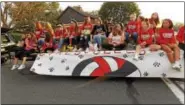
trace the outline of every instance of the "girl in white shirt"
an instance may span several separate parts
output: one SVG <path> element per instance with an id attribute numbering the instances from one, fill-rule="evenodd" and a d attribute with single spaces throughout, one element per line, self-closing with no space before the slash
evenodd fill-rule
<path id="1" fill-rule="evenodd" d="M 108 39 L 108 43 L 102 45 L 103 48 L 109 50 L 122 50 L 125 46 L 124 39 L 125 41 L 124 33 L 120 28 L 119 26 L 121 25 L 118 24 L 114 26 L 113 31 L 109 34 Z"/>

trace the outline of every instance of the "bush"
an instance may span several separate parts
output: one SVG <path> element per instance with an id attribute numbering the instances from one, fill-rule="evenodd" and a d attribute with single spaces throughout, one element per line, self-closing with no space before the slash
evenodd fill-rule
<path id="1" fill-rule="evenodd" d="M 9 33 L 12 35 L 16 42 L 18 42 L 21 38 L 22 33 L 21 35 L 21 33 L 13 32 Z"/>

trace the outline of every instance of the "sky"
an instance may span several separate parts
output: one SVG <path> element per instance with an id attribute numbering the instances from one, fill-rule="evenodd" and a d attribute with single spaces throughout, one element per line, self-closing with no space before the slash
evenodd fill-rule
<path id="1" fill-rule="evenodd" d="M 141 15 L 145 17 L 149 18 L 153 12 L 158 12 L 160 19 L 169 18 L 173 20 L 175 22 L 180 22 L 184 23 L 184 2 L 136 2 L 138 5 L 141 11 Z M 63 10 L 64 9 L 69 6 L 75 6 L 80 5 L 84 11 L 89 11 L 98 10 L 100 9 L 102 4 L 104 3 L 102 2 L 60 2 L 60 6 Z"/>

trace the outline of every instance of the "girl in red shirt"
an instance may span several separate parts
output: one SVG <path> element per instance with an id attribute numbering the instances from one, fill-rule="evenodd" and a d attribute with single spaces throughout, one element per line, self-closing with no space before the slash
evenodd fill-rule
<path id="1" fill-rule="evenodd" d="M 61 29 L 62 25 L 60 24 L 58 25 L 57 26 L 57 27 L 54 32 L 53 41 L 56 45 L 57 42 L 59 42 L 61 35 L 62 27 Z"/>
<path id="2" fill-rule="evenodd" d="M 88 43 L 92 38 L 91 39 L 92 35 L 91 37 L 91 32 L 93 28 L 93 26 L 91 22 L 91 18 L 90 17 L 86 17 L 84 22 L 82 26 L 81 27 L 82 32 L 80 37 L 79 40 L 80 38 L 79 43 L 79 47 L 80 47 L 79 51 L 84 50 L 88 50 L 89 44 Z"/>
<path id="3" fill-rule="evenodd" d="M 41 46 L 42 46 L 42 45 L 44 42 L 44 38 L 45 38 L 44 34 L 45 28 L 39 20 L 38 22 L 36 22 L 35 26 L 36 24 L 36 29 L 35 34 L 38 41 L 38 45 Z"/>
<path id="4" fill-rule="evenodd" d="M 130 20 L 127 25 L 126 30 L 125 37 L 126 35 L 126 41 L 128 44 L 130 37 L 136 42 L 137 42 L 137 39 L 138 35 L 137 31 L 138 27 L 137 29 L 136 15 L 135 14 L 131 14 L 130 16 Z"/>
<path id="5" fill-rule="evenodd" d="M 45 53 L 49 52 L 53 52 L 54 50 L 57 46 L 57 45 L 53 43 L 53 39 L 51 35 L 47 32 L 46 35 L 45 41 L 41 48 L 41 52 L 47 52 Z"/>
<path id="6" fill-rule="evenodd" d="M 169 60 L 172 65 L 172 68 L 177 69 L 179 70 L 180 68 L 180 61 L 179 63 L 180 57 L 180 50 L 176 42 L 174 34 L 173 25 L 172 21 L 170 19 L 167 19 L 163 20 L 162 26 L 159 30 L 159 39 L 158 39 L 160 46 L 161 44 L 162 50 L 164 50 L 166 52 Z"/>
<path id="7" fill-rule="evenodd" d="M 184 50 L 184 59 L 185 57 L 185 45 L 184 40 L 185 32 L 184 34 L 185 30 L 184 32 L 184 26 L 182 26 L 179 30 L 177 35 L 176 38 L 179 44 L 179 47 Z"/>
<path id="8" fill-rule="evenodd" d="M 142 16 L 138 16 L 137 19 L 137 32 L 139 33 L 141 29 L 142 21 L 144 21 L 144 17 Z"/>
<path id="9" fill-rule="evenodd" d="M 58 30 L 59 31 L 55 31 L 58 32 L 54 34 L 60 34 L 60 37 L 58 45 L 58 50 L 61 49 L 65 39 L 66 39 L 67 34 L 68 36 L 68 31 L 66 27 L 62 24 L 61 24 Z"/>
<path id="10" fill-rule="evenodd" d="M 80 33 L 80 29 L 79 28 L 76 20 L 71 20 L 71 24 L 68 30 L 68 32 L 69 32 L 64 41 L 65 44 L 70 46 L 68 48 L 70 49 L 73 44 L 74 46 L 73 51 L 76 51 L 77 49 L 78 40 Z"/>
<path id="11" fill-rule="evenodd" d="M 184 35 L 185 37 L 184 30 L 184 26 L 180 27 L 180 28 L 176 37 L 177 41 L 180 43 L 184 44 Z"/>
<path id="12" fill-rule="evenodd" d="M 150 28 L 149 25 L 148 19 L 145 19 L 145 20 L 141 22 L 141 29 L 138 35 L 138 45 L 136 47 L 136 53 L 134 58 L 132 59 L 137 60 L 138 60 L 139 55 L 141 48 L 144 48 L 150 46 L 152 43 L 152 37 L 154 34 L 153 29 Z"/>
<path id="13" fill-rule="evenodd" d="M 153 12 L 155 13 L 152 13 L 150 20 L 149 18 L 150 28 L 151 28 L 155 31 L 153 32 L 156 32 L 156 28 L 157 26 L 160 22 L 159 19 L 160 21 L 159 16 L 157 12 Z"/>

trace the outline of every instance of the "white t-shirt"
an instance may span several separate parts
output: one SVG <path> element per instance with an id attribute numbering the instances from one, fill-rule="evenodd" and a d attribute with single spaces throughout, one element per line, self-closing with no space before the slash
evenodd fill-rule
<path id="1" fill-rule="evenodd" d="M 109 36 L 109 39 L 113 40 L 112 41 L 112 43 L 121 43 L 121 37 L 122 39 L 121 35 L 115 35 L 117 36 L 112 35 L 112 32 Z"/>

